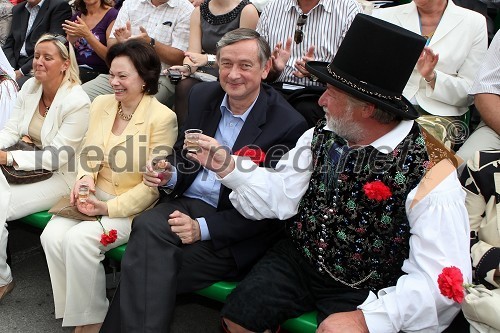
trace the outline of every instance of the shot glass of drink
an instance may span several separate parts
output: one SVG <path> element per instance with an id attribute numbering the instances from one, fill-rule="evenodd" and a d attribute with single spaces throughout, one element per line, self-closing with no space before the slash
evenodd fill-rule
<path id="1" fill-rule="evenodd" d="M 79 202 L 83 203 L 86 202 L 86 201 L 89 196 L 90 192 L 88 183 L 82 182 L 79 187 L 78 192 L 78 198 Z"/>
<path id="2" fill-rule="evenodd" d="M 154 171 L 158 173 L 158 178 L 162 180 L 165 178 L 164 173 L 166 170 L 167 166 L 167 162 L 164 160 L 160 160 L 158 161 L 154 161 L 153 163 L 153 167 Z"/>
<path id="3" fill-rule="evenodd" d="M 201 149 L 198 144 L 199 140 L 199 135 L 203 133 L 201 129 L 188 129 L 185 131 L 186 147 L 187 151 L 191 153 L 196 153 L 201 151 Z"/>

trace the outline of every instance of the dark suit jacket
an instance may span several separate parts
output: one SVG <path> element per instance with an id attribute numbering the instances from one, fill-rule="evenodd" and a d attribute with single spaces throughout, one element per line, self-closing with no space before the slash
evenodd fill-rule
<path id="1" fill-rule="evenodd" d="M 51 33 L 66 35 L 62 27 L 63 20 L 69 20 L 72 14 L 70 5 L 64 0 L 45 0 L 37 15 L 30 32 L 27 37 L 26 33 L 29 17 L 29 11 L 25 8 L 26 0 L 13 7 L 12 12 L 12 22 L 11 29 L 3 48 L 5 54 L 13 68 L 17 69 L 21 68 L 22 72 L 26 75 L 31 71 L 35 44 L 42 34 L 50 32 Z M 26 37 L 26 51 L 29 57 L 20 57 L 20 51 L 23 45 Z"/>
<path id="2" fill-rule="evenodd" d="M 283 154 L 295 146 L 296 141 L 307 129 L 306 121 L 281 95 L 268 85 L 263 84 L 258 98 L 243 126 L 233 148 L 233 152 L 249 145 L 255 145 L 261 148 L 266 154 L 265 166 L 274 166 Z M 267 249 L 281 234 L 284 229 L 284 222 L 275 220 L 266 220 L 258 221 L 248 220 L 238 213 L 229 200 L 230 190 L 222 185 L 216 214 L 205 217 L 214 247 L 218 249 L 229 247 L 241 272 L 243 272 L 264 254 Z M 220 106 L 225 94 L 218 82 L 205 82 L 196 85 L 192 88 L 189 98 L 189 109 L 185 128 L 201 128 L 205 134 L 214 138 L 221 116 Z M 175 159 L 172 163 L 178 168 L 178 179 L 175 187 L 171 195 L 180 196 L 188 189 L 201 169 L 200 165 L 186 159 L 182 148 L 184 140 L 183 130 L 175 146 Z"/>

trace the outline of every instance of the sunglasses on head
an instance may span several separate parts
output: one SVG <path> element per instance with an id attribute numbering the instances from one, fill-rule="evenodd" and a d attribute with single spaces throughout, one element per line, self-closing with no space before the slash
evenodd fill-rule
<path id="1" fill-rule="evenodd" d="M 58 34 L 50 34 L 47 36 L 51 37 L 47 40 L 56 40 L 58 41 L 67 47 L 68 47 L 69 44 L 68 41 L 65 36 Z"/>
<path id="2" fill-rule="evenodd" d="M 303 27 L 306 23 L 307 19 L 307 15 L 303 14 L 301 14 L 298 18 L 296 23 L 297 27 L 294 34 L 294 41 L 296 44 L 300 44 L 303 40 L 304 34 L 302 30 Z"/>

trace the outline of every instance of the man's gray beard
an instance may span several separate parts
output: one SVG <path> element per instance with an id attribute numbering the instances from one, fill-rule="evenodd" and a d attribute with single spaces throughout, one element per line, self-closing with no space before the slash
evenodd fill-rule
<path id="1" fill-rule="evenodd" d="M 356 143 L 362 141 L 363 135 L 363 130 L 359 124 L 354 123 L 352 115 L 353 113 L 352 106 L 348 105 L 346 108 L 345 113 L 343 117 L 334 119 L 333 117 L 326 117 L 326 107 L 323 107 L 327 123 L 327 128 L 346 140 L 347 142 L 352 143 Z"/>

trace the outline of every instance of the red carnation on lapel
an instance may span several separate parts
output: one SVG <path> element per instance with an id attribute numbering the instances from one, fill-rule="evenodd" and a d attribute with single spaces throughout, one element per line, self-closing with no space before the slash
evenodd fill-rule
<path id="1" fill-rule="evenodd" d="M 363 187 L 365 194 L 368 198 L 369 199 L 377 201 L 381 201 L 389 199 L 392 195 L 390 188 L 381 181 L 379 180 L 378 180 L 366 183 Z"/>
<path id="2" fill-rule="evenodd" d="M 250 158 L 254 163 L 258 165 L 262 163 L 264 163 L 266 156 L 264 152 L 259 147 L 255 146 L 257 148 L 248 147 L 250 146 L 246 146 L 242 148 L 233 153 L 233 155 L 240 156 L 246 156 Z"/>

